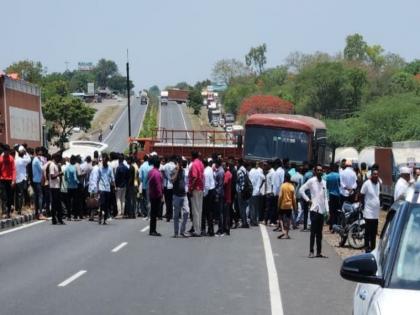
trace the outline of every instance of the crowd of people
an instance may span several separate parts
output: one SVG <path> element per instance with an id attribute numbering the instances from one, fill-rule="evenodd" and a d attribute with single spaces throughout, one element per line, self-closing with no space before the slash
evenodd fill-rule
<path id="1" fill-rule="evenodd" d="M 250 162 L 215 155 L 203 158 L 199 152 L 191 152 L 191 161 L 179 156 L 160 157 L 154 152 L 140 160 L 135 157 L 113 152 L 99 156 L 97 152 L 92 156 L 63 158 L 61 152 L 51 155 L 42 147 L 32 149 L 23 144 L 12 148 L 2 144 L 0 159 L 0 185 L 3 217 L 20 214 L 23 208 L 33 209 L 37 219 L 42 220 L 51 217 L 52 224 L 65 224 L 64 220 L 96 220 L 101 224 L 107 224 L 112 219 L 142 217 L 150 222 L 149 235 L 161 236 L 157 229 L 157 220 L 173 221 L 174 237 L 198 237 L 229 236 L 232 229 L 247 228 L 264 224 L 279 232 L 278 239 L 290 239 L 289 230 L 301 227 L 301 231 L 310 231 L 309 257 L 327 257 L 322 254 L 322 237 L 324 224 L 328 223 L 331 234 L 337 221 L 337 212 L 344 202 L 360 201 L 364 206 L 364 215 L 366 222 L 365 244 L 367 252 L 375 248 L 380 206 L 379 196 L 381 183 L 378 166 L 374 165 L 369 169 L 362 163 L 361 168 L 353 167 L 351 161 L 342 160 L 341 164 L 319 165 L 289 163 L 288 159 L 268 161 Z M 410 180 L 410 168 L 401 168 L 401 177 L 396 185 L 395 199 L 399 199 L 407 191 Z M 192 226 L 187 227 L 189 220 Z"/>

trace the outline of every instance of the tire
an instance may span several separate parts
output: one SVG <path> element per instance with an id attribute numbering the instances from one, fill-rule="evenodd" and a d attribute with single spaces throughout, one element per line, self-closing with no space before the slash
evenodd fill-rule
<path id="1" fill-rule="evenodd" d="M 347 237 L 345 236 L 340 236 L 339 248 L 340 247 L 344 247 L 347 241 Z"/>
<path id="2" fill-rule="evenodd" d="M 366 225 L 364 225 L 355 224 L 350 227 L 348 237 L 349 244 L 352 248 L 357 249 L 362 249 L 364 246 L 365 226 Z"/>

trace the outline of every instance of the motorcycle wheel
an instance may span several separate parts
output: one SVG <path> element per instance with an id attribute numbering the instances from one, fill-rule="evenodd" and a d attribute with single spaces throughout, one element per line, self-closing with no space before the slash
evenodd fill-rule
<path id="1" fill-rule="evenodd" d="M 344 247 L 346 243 L 347 239 L 347 237 L 345 236 L 340 236 L 339 248 L 340 247 Z"/>
<path id="2" fill-rule="evenodd" d="M 356 249 L 360 249 L 364 247 L 365 243 L 364 244 L 365 229 L 365 225 L 354 224 L 354 225 L 350 227 L 349 232 L 349 236 L 348 238 L 349 244 L 352 248 Z"/>

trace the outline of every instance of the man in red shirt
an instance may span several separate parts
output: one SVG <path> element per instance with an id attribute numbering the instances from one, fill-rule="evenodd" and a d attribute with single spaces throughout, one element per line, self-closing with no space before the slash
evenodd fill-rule
<path id="1" fill-rule="evenodd" d="M 231 172 L 230 171 L 230 167 L 231 167 L 230 163 L 223 165 L 225 171 L 224 176 L 224 219 L 223 221 L 225 226 L 224 227 L 224 231 L 226 235 L 230 235 L 230 228 L 231 224 L 230 211 L 232 203 L 232 179 L 233 177 Z"/>
<path id="2" fill-rule="evenodd" d="M 150 201 L 151 206 L 150 217 L 150 227 L 149 234 L 152 236 L 161 236 L 161 234 L 156 231 L 156 222 L 157 216 L 160 210 L 161 203 L 163 195 L 163 189 L 162 176 L 159 170 L 160 164 L 159 158 L 157 156 L 153 156 L 149 162 L 153 167 L 148 174 L 148 190 Z"/>
<path id="3" fill-rule="evenodd" d="M 193 150 L 192 154 L 192 161 L 189 173 L 189 191 L 191 194 L 191 203 L 193 220 L 193 224 L 194 232 L 192 235 L 194 237 L 200 237 L 201 226 L 202 212 L 203 200 L 204 178 L 204 166 L 199 157 L 199 153 Z"/>
<path id="4" fill-rule="evenodd" d="M 10 153 L 11 151 L 9 145 L 3 145 L 3 153 L 0 157 L 0 181 L 2 196 L 1 195 L 2 201 L 2 213 L 4 214 L 6 213 L 8 218 L 10 218 L 11 208 L 13 201 L 13 196 L 12 189 L 15 185 L 16 177 L 16 169 L 14 159 Z"/>

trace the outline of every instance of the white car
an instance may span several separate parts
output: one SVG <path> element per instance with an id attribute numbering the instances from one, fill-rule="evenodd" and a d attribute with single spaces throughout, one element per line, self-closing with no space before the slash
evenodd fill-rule
<path id="1" fill-rule="evenodd" d="M 69 143 L 69 147 L 67 150 L 63 151 L 62 156 L 64 158 L 69 158 L 73 155 L 76 155 L 74 156 L 80 155 L 83 159 L 88 156 L 94 157 L 94 151 L 98 151 L 99 156 L 101 156 L 103 151 L 105 151 L 108 147 L 109 146 L 105 143 L 90 141 L 72 141 L 70 142 Z"/>
<path id="2" fill-rule="evenodd" d="M 395 202 L 390 209 L 377 247 L 373 252 L 347 258 L 342 265 L 341 276 L 348 280 L 358 282 L 354 293 L 353 304 L 353 315 L 381 315 L 396 314 L 400 315 L 419 314 L 420 294 L 420 183 L 408 191 L 406 200 Z"/>

